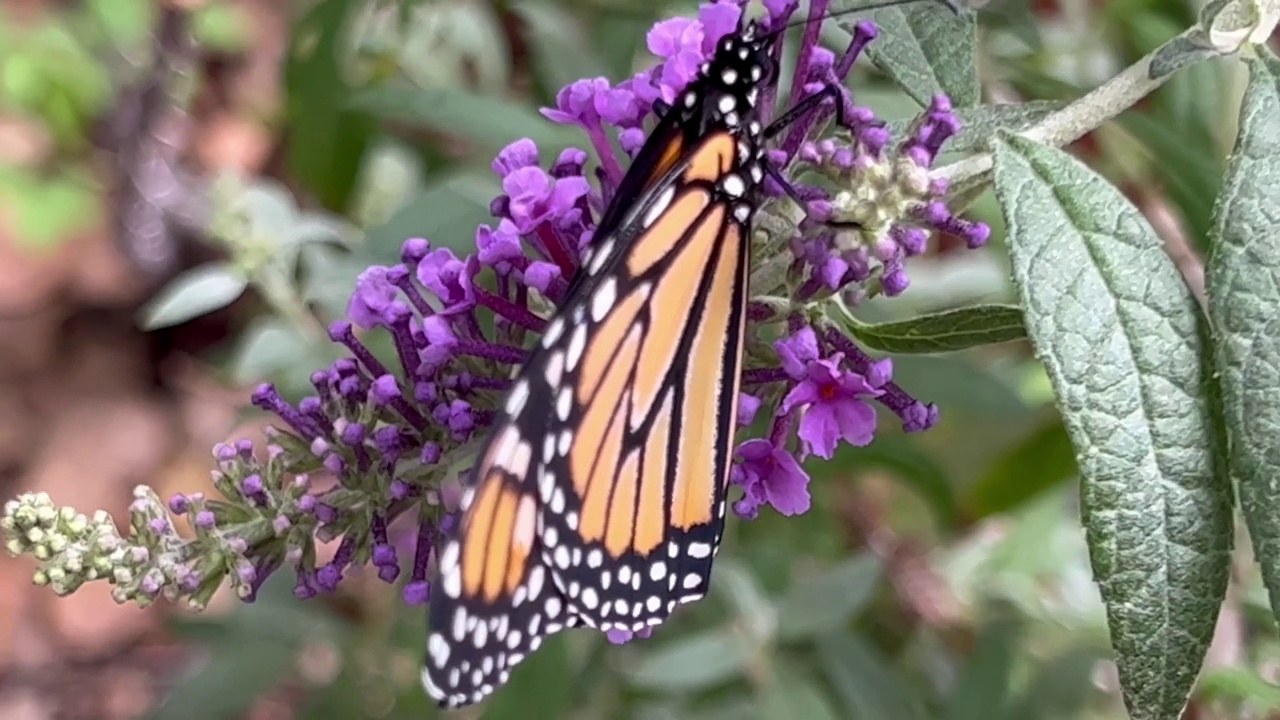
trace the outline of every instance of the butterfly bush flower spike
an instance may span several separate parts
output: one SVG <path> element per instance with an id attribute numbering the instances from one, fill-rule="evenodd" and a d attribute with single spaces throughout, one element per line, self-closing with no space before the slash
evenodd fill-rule
<path id="1" fill-rule="evenodd" d="M 6 503 L 0 523 L 9 553 L 33 555 L 40 563 L 34 580 L 64 595 L 95 579 L 111 583 L 116 601 L 147 605 L 161 596 L 203 607 L 221 585 L 250 602 L 274 570 L 288 565 L 299 599 L 335 591 L 356 574 L 401 583 L 405 603 L 428 603 L 438 541 L 456 521 L 461 492 L 457 470 L 471 460 L 468 450 L 508 400 L 515 369 L 551 317 L 596 240 L 596 224 L 625 174 L 625 156 L 638 152 L 663 105 L 676 101 L 724 36 L 738 29 L 743 8 L 735 1 L 703 4 L 696 17 L 663 20 L 645 38 L 658 64 L 620 82 L 587 78 L 562 89 L 545 117 L 583 130 L 583 145 L 547 159 L 533 141 L 520 138 L 499 153 L 491 165 L 503 191 L 490 205 L 495 219 L 476 230 L 474 253 L 463 255 L 419 237 L 404 242 L 399 263 L 367 268 L 358 278 L 345 318 L 329 328 L 345 357 L 312 374 L 309 395 L 288 399 L 268 383 L 253 392 L 252 403 L 278 420 L 264 442 L 223 444 L 214 449 L 213 494 L 177 495 L 164 502 L 146 487 L 138 487 L 124 528 L 104 513 L 82 514 L 37 493 Z M 937 421 L 937 408 L 919 401 L 893 382 L 890 361 L 874 359 L 823 319 L 830 303 L 900 293 L 908 286 L 905 259 L 922 254 L 935 231 L 960 236 L 972 248 L 986 242 L 988 228 L 956 216 L 943 203 L 944 184 L 929 178 L 929 169 L 959 124 L 945 97 L 937 96 L 904 137 L 896 138 L 843 87 L 856 59 L 876 33 L 872 23 L 857 23 L 850 46 L 837 53 L 817 45 L 821 21 L 806 25 L 794 74 L 761 87 L 760 114 L 765 125 L 793 105 L 835 87 L 839 90 L 770 141 L 767 158 L 780 179 L 767 177 L 754 224 L 748 336 L 769 341 L 749 344 L 737 423 L 741 426 L 731 474 L 736 514 L 754 518 L 766 504 L 785 516 L 806 512 L 811 504 L 805 457 L 830 458 L 841 444 L 865 445 L 873 440 L 879 405 L 898 417 L 907 431 L 925 430 Z M 765 32 L 792 20 L 797 2 L 766 0 Z M 812 171 L 827 177 L 835 192 L 794 179 Z M 612 630 L 609 640 L 624 643 L 632 633 Z M 812 1 L 814 17 L 825 11 L 826 1 Z"/>

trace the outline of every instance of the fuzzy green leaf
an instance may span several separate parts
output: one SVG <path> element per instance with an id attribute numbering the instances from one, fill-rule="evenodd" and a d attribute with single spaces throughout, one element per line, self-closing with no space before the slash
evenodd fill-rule
<path id="1" fill-rule="evenodd" d="M 1031 338 L 1046 368 L 1080 464 L 1082 514 L 1094 574 L 1104 601 L 1126 706 L 1134 720 L 1173 720 L 1180 715 L 1208 648 L 1226 587 L 1230 562 L 1232 514 L 1230 486 L 1220 466 L 1221 432 L 1208 368 L 1203 359 L 1203 323 L 1199 308 L 1152 228 L 1119 191 L 1067 153 L 1007 134 L 996 143 L 995 184 L 1008 227 L 1013 274 Z"/>
<path id="2" fill-rule="evenodd" d="M 1049 115 L 1066 106 L 1065 101 L 1035 100 L 1026 102 L 975 106 L 957 110 L 956 114 L 961 122 L 960 132 L 949 139 L 944 147 L 945 153 L 967 153 L 987 149 L 994 140 L 997 131 L 1002 129 L 1014 132 L 1023 132 Z M 886 127 L 894 137 L 903 138 L 910 129 L 911 120 L 904 119 L 887 122 Z"/>
<path id="3" fill-rule="evenodd" d="M 732 629 L 716 629 L 688 635 L 654 648 L 648 648 L 640 662 L 626 674 L 634 687 L 671 693 L 704 689 L 729 681 L 744 672 L 751 659 L 747 651 L 746 641 Z"/>
<path id="4" fill-rule="evenodd" d="M 927 2 L 884 8 L 870 15 L 880 30 L 878 38 L 867 47 L 867 54 L 871 61 L 922 106 L 927 106 L 935 94 L 947 94 L 956 108 L 976 107 L 980 99 L 976 68 L 976 16 L 972 13 L 957 14 L 941 3 Z M 832 12 L 853 8 L 866 3 L 859 0 L 831 3 Z M 851 32 L 859 18 L 840 21 L 839 25 Z"/>
<path id="5" fill-rule="evenodd" d="M 475 93 L 465 89 L 448 87 L 420 88 L 398 83 L 393 83 L 361 92 L 352 98 L 351 106 L 380 118 L 445 133 L 467 139 L 486 151 L 497 151 L 522 136 L 536 141 L 544 158 L 553 158 L 564 148 L 574 143 L 576 135 L 571 129 L 554 123 L 526 106 L 495 96 Z"/>
<path id="6" fill-rule="evenodd" d="M 800 578 L 792 585 L 789 592 L 777 602 L 778 635 L 787 640 L 814 638 L 845 626 L 869 601 L 880 580 L 881 574 L 880 562 L 875 555 L 863 553 L 814 575 Z"/>
<path id="7" fill-rule="evenodd" d="M 151 300 L 139 313 L 139 323 L 146 331 L 177 325 L 229 305 L 242 295 L 248 285 L 247 278 L 231 264 L 222 262 L 211 262 L 191 269 L 176 277 Z"/>
<path id="8" fill-rule="evenodd" d="M 847 317 L 846 329 L 866 347 L 896 354 L 943 353 L 1026 338 L 1021 309 L 1015 306 L 991 304 L 966 307 L 918 316 L 906 320 L 869 324 Z"/>
<path id="9" fill-rule="evenodd" d="M 1207 305 L 1216 335 L 1214 358 L 1223 397 L 1224 414 L 1230 443 L 1229 467 L 1239 490 L 1241 507 L 1270 598 L 1274 615 L 1280 620 L 1280 519 L 1275 510 L 1280 499 L 1280 333 L 1276 318 L 1280 316 L 1280 205 L 1280 60 L 1270 55 L 1249 61 L 1250 78 L 1240 112 L 1240 129 L 1221 193 L 1214 208 L 1211 255 L 1206 270 Z"/>
<path id="10" fill-rule="evenodd" d="M 1055 418 L 1052 422 L 1043 424 L 1000 455 L 982 475 L 970 487 L 965 500 L 966 518 L 972 521 L 1018 508 L 1041 494 L 1076 476 L 1078 472 L 1074 455 L 1075 451 L 1061 419 Z"/>

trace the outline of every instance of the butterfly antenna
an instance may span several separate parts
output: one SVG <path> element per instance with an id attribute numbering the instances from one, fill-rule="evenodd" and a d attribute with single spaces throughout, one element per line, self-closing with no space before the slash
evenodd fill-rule
<path id="1" fill-rule="evenodd" d="M 954 15 L 960 15 L 962 0 L 883 0 L 855 7 L 827 13 L 817 17 L 810 17 L 789 23 L 775 31 L 771 32 L 770 35 L 780 34 L 791 28 L 809 24 L 814 22 L 867 11 L 912 4 L 919 2 L 932 2 L 946 6 Z"/>

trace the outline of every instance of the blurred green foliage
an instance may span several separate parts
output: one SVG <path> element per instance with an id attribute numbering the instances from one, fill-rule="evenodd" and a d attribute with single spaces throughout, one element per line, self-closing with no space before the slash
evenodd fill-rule
<path id="1" fill-rule="evenodd" d="M 474 717 L 669 720 L 768 718 L 903 720 L 1099 720 L 1123 717 L 1108 656 L 1106 626 L 1076 514 L 1076 459 L 1038 363 L 1021 343 L 973 349 L 961 338 L 942 355 L 895 358 L 898 382 L 942 408 L 943 421 L 929 434 L 905 435 L 888 416 L 873 446 L 842 451 L 831 463 L 813 463 L 815 508 L 805 516 L 730 523 L 710 598 L 677 614 L 650 639 L 615 648 L 588 631 L 556 635 Z M 644 63 L 644 32 L 662 15 L 693 12 L 694 4 L 627 0 L 503 0 L 467 2 L 297 1 L 282 73 L 285 96 L 271 130 L 285 139 L 286 161 L 277 178 L 225 178 L 216 185 L 213 239 L 232 259 L 187 271 L 140 316 L 150 327 L 181 323 L 253 291 L 263 302 L 226 354 L 226 372 L 237 382 L 270 380 L 297 396 L 311 371 L 336 356 L 322 324 L 341 315 L 355 275 L 368 264 L 393 262 L 406 237 L 429 237 L 436 246 L 466 251 L 499 188 L 487 165 L 496 149 L 521 136 L 537 139 L 545 160 L 582 137 L 537 115 L 563 84 L 583 76 L 623 77 Z M 290 688 L 301 719 L 436 717 L 416 673 L 424 647 L 424 612 L 393 601 L 369 603 L 365 612 L 340 614 L 324 601 L 296 602 L 278 576 L 254 603 L 222 618 L 177 621 L 173 631 L 200 650 L 198 666 L 180 680 L 154 718 L 239 717 L 259 694 Z M 0 6 L 0 112 L 31 118 L 45 129 L 54 149 L 40 166 L 0 163 L 0 205 L 18 209 L 17 237 L 32 246 L 50 246 L 102 218 L 104 190 L 93 174 L 91 128 L 136 75 L 155 16 L 148 0 L 92 0 L 49 11 L 35 27 L 13 25 Z M 1028 124 L 1130 64 L 1195 21 L 1195 5 L 1174 0 L 1062 1 L 1066 19 L 1034 15 L 1025 1 L 997 0 L 985 8 L 974 42 L 988 94 L 1046 101 L 1005 117 L 986 105 L 973 109 L 976 130 L 955 149 L 974 149 L 995 127 Z M 1227 59 L 1192 67 L 1078 149 L 1118 186 L 1161 195 L 1197 243 L 1205 240 L 1232 136 L 1240 67 Z M 873 346 L 909 342 L 917 303 L 935 308 L 1012 301 L 997 209 L 988 194 L 974 202 L 972 214 L 997 228 L 990 250 L 958 261 L 963 273 L 928 259 L 912 270 L 914 289 L 899 301 L 861 307 L 853 333 Z M 1261 674 L 1280 657 L 1280 647 L 1269 634 L 1242 650 L 1243 663 L 1206 670 L 1196 698 L 1230 717 L 1280 709 L 1280 691 Z M 212 0 L 198 9 L 194 24 L 201 45 L 234 55 L 245 49 L 246 17 L 235 2 Z M 919 99 L 870 65 L 855 72 L 854 96 L 892 122 L 913 116 Z M 1271 623 L 1254 575 L 1247 574 L 1240 612 L 1250 631 Z M 917 73 L 906 46 L 877 44 L 879 65 Z M 960 76 L 931 80 L 973 106 L 980 95 Z"/>

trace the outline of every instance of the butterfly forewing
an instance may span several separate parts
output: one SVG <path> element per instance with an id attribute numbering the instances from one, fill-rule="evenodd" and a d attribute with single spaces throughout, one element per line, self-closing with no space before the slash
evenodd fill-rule
<path id="1" fill-rule="evenodd" d="M 751 197 L 761 177 L 760 127 L 753 106 L 769 50 L 750 25 L 723 40 L 712 60 L 659 123 L 619 187 L 564 301 L 514 382 L 481 448 L 463 497 L 461 519 L 438 553 L 440 576 L 432 595 L 424 686 L 441 704 L 452 708 L 478 701 L 506 680 L 509 672 L 550 634 L 577 625 L 632 631 L 662 622 L 676 606 L 706 593 L 712 560 L 723 532 L 726 489 L 742 362 Z"/>

